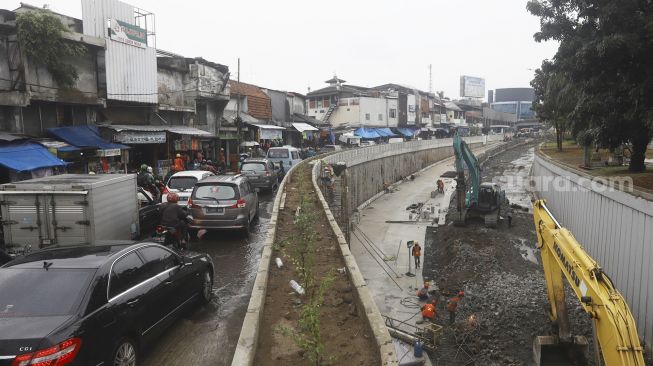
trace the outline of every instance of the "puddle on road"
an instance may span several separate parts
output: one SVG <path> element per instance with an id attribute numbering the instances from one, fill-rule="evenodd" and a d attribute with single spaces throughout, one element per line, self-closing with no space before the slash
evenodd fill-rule
<path id="1" fill-rule="evenodd" d="M 531 191 L 529 175 L 534 158 L 534 148 L 530 148 L 526 153 L 517 159 L 510 162 L 508 169 L 504 170 L 503 174 L 498 177 L 498 182 L 506 193 L 506 196 L 511 204 L 515 204 L 529 209 L 529 212 L 532 206 L 531 199 Z"/>
<path id="2" fill-rule="evenodd" d="M 526 239 L 520 239 L 514 240 L 510 240 L 513 244 L 519 251 L 522 257 L 522 258 L 535 264 L 539 264 L 538 257 L 539 251 L 537 248 L 533 247 L 528 244 Z"/>

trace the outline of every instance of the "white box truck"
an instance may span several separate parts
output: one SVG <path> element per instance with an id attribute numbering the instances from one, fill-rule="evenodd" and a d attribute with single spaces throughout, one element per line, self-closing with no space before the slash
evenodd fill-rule
<path id="1" fill-rule="evenodd" d="M 136 174 L 110 174 L 98 175 L 64 174 L 0 185 L 0 201 L 5 247 L 7 251 L 17 253 L 56 245 L 65 246 L 69 245 L 90 244 L 105 240 L 130 240 L 139 236 L 139 204 L 137 193 Z"/>

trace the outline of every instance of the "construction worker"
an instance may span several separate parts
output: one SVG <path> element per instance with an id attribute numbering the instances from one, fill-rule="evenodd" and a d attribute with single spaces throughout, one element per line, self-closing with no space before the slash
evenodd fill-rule
<path id="1" fill-rule="evenodd" d="M 179 172 L 185 170 L 185 163 L 181 156 L 181 154 L 177 153 L 173 163 L 173 169 L 175 172 Z"/>
<path id="2" fill-rule="evenodd" d="M 450 318 L 449 319 L 450 324 L 454 324 L 457 310 L 457 307 L 459 302 L 464 296 L 464 292 L 460 291 L 457 295 L 448 300 L 447 307 L 447 309 L 449 313 Z"/>
<path id="3" fill-rule="evenodd" d="M 427 303 L 421 308 L 421 312 L 423 320 L 426 321 L 434 322 L 435 316 L 436 318 L 437 312 L 436 308 L 437 306 L 437 300 L 434 299 L 432 302 Z"/>
<path id="4" fill-rule="evenodd" d="M 418 289 L 417 295 L 420 300 L 427 300 L 429 297 L 428 290 L 429 292 L 429 282 L 427 281 L 424 282 L 424 287 L 419 290 Z"/>
<path id="5" fill-rule="evenodd" d="M 415 242 L 413 247 L 412 248 L 412 256 L 414 257 L 415 265 L 415 269 L 420 268 L 420 267 L 421 247 L 418 242 Z"/>

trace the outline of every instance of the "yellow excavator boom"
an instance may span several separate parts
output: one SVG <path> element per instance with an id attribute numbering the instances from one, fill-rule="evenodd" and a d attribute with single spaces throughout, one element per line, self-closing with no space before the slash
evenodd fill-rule
<path id="1" fill-rule="evenodd" d="M 625 300 L 615 287 L 610 279 L 575 239 L 571 232 L 561 226 L 546 207 L 544 199 L 534 202 L 533 213 L 539 248 L 541 252 L 542 261 L 550 306 L 551 319 L 558 325 L 559 339 L 563 342 L 572 340 L 569 327 L 568 316 L 566 309 L 563 276 L 567 279 L 583 308 L 591 316 L 595 329 L 595 333 L 604 362 L 607 366 L 626 365 L 645 366 L 644 357 L 633 316 Z"/>

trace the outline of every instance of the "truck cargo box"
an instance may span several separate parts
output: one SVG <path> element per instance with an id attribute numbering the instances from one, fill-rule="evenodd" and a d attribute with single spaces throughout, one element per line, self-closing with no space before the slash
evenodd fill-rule
<path id="1" fill-rule="evenodd" d="M 137 196 L 136 174 L 112 174 L 98 175 L 65 174 L 0 185 L 0 200 L 5 246 L 9 251 L 18 252 L 25 248 L 33 250 L 54 245 L 63 246 L 94 243 L 103 240 L 128 240 L 138 237 L 139 207 Z"/>

